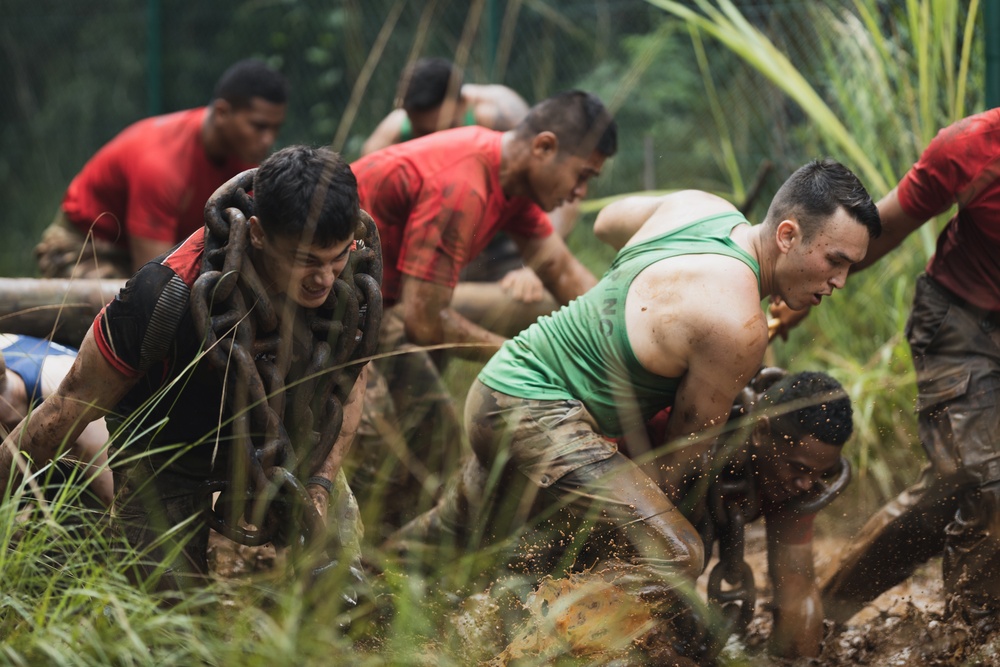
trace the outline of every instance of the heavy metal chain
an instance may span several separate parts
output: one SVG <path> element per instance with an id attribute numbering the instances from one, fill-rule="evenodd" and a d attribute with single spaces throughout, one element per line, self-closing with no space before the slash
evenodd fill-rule
<path id="1" fill-rule="evenodd" d="M 215 507 L 206 513 L 208 525 L 230 539 L 252 547 L 266 543 L 324 545 L 326 529 L 301 480 L 313 474 L 327 458 L 339 434 L 343 418 L 343 406 L 365 362 L 375 351 L 382 314 L 381 290 L 382 264 L 378 232 L 371 218 L 364 211 L 355 234 L 356 246 L 323 307 L 305 314 L 305 332 L 295 330 L 293 305 L 279 313 L 248 257 L 249 219 L 253 214 L 253 200 L 248 195 L 256 169 L 245 171 L 220 188 L 206 203 L 205 252 L 201 274 L 192 290 L 191 311 L 209 363 L 225 377 L 225 399 L 231 418 L 232 475 L 207 482 L 205 493 L 221 493 Z M 294 358 L 297 371 L 290 376 Z"/>
<path id="2" fill-rule="evenodd" d="M 733 633 L 744 634 L 753 617 L 756 603 L 756 591 L 752 570 L 745 560 L 745 525 L 760 514 L 760 500 L 751 457 L 745 455 L 742 460 L 720 473 L 709 487 L 708 504 L 713 525 L 712 534 L 719 540 L 719 561 L 710 573 L 707 589 L 709 599 L 721 607 L 726 627 L 724 637 Z M 784 509 L 803 514 L 814 514 L 834 500 L 846 487 L 851 477 L 851 465 L 842 456 L 834 478 L 830 483 L 819 482 L 814 490 L 803 497 L 785 503 Z M 787 372 L 779 368 L 763 368 L 753 379 L 738 397 L 730 415 L 730 420 L 746 420 L 764 392 L 773 384 L 785 376 Z M 723 582 L 729 586 L 723 591 Z"/>
<path id="3" fill-rule="evenodd" d="M 719 544 L 719 561 L 710 572 L 707 590 L 709 600 L 720 606 L 726 626 L 721 634 L 723 638 L 733 633 L 744 634 L 753 617 L 756 604 L 756 589 L 752 570 L 745 560 L 745 526 L 748 519 L 759 515 L 760 499 L 750 457 L 746 457 L 738 466 L 732 466 L 718 475 L 710 486 L 708 494 L 708 507 Z M 784 376 L 786 371 L 776 368 L 765 368 L 760 371 L 737 398 L 730 415 L 730 421 L 748 418 L 752 407 L 766 388 Z M 746 430 L 737 429 L 741 441 Z M 729 585 L 724 591 L 723 583 Z"/>

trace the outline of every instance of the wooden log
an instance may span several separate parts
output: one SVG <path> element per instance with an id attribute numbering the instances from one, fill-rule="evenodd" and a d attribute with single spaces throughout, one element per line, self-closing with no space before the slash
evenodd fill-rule
<path id="1" fill-rule="evenodd" d="M 63 344 L 78 347 L 102 307 L 112 299 L 125 284 L 125 280 L 73 279 L 0 278 L 0 331 L 51 339 Z"/>

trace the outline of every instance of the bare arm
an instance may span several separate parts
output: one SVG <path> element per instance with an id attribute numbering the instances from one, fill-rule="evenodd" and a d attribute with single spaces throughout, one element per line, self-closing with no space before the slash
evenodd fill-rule
<path id="1" fill-rule="evenodd" d="M 321 464 L 317 470 L 312 471 L 311 475 L 323 478 L 333 483 L 333 482 L 345 459 L 356 436 L 361 417 L 364 398 L 366 389 L 368 369 L 366 365 L 359 375 L 343 406 L 344 413 L 340 432 L 328 456 Z M 326 512 L 329 501 L 329 494 L 326 489 L 319 485 L 313 484 L 308 487 L 309 492 L 321 516 L 326 516 Z"/>
<path id="2" fill-rule="evenodd" d="M 717 435 L 705 431 L 724 425 L 730 413 L 734 399 L 758 370 L 766 343 L 753 345 L 745 355 L 734 354 L 734 350 L 745 347 L 743 340 L 737 343 L 732 337 L 702 334 L 702 338 L 694 343 L 688 358 L 688 366 L 678 387 L 665 434 L 667 442 L 686 449 L 679 457 L 699 467 L 697 461 L 707 455 Z M 678 473 L 684 469 L 684 465 L 675 467 Z"/>
<path id="3" fill-rule="evenodd" d="M 408 339 L 419 345 L 431 345 L 443 343 L 467 344 L 474 343 L 475 347 L 456 348 L 455 353 L 465 358 L 486 360 L 496 352 L 506 339 L 470 321 L 451 308 L 452 288 L 407 276 L 403 276 L 400 302 L 403 308 L 405 326 Z"/>
<path id="4" fill-rule="evenodd" d="M 528 238 L 514 234 L 510 235 L 518 246 L 527 266 L 535 272 L 549 292 L 563 305 L 583 294 L 598 282 L 591 272 L 570 252 L 563 239 L 558 234 L 554 233 L 544 238 Z"/>
<path id="5" fill-rule="evenodd" d="M 132 268 L 133 272 L 137 271 L 145 264 L 151 260 L 169 251 L 175 244 L 170 242 L 131 236 L 129 238 L 130 253 L 132 258 Z"/>
<path id="6" fill-rule="evenodd" d="M 5 493 L 15 455 L 28 456 L 38 465 L 51 461 L 58 453 L 63 442 L 76 442 L 88 424 L 101 417 L 115 406 L 137 380 L 123 375 L 107 362 L 98 350 L 92 330 L 87 333 L 75 361 L 56 392 L 48 398 L 10 433 L 0 449 L 0 498 Z"/>
<path id="7" fill-rule="evenodd" d="M 616 250 L 620 250 L 627 242 L 657 210 L 664 201 L 664 197 L 644 196 L 634 196 L 621 199 L 606 206 L 599 212 L 594 224 L 594 232 L 598 239 Z"/>
<path id="8" fill-rule="evenodd" d="M 375 151 L 400 142 L 401 138 L 401 129 L 406 116 L 405 109 L 396 109 L 386 116 L 378 125 L 362 146 L 361 155 L 366 155 Z"/>
<path id="9" fill-rule="evenodd" d="M 812 543 L 792 544 L 783 543 L 775 534 L 779 533 L 768 519 L 768 569 L 774 592 L 774 626 L 770 642 L 771 653 L 787 658 L 818 656 L 823 632 L 823 611 L 820 595 L 815 582 Z M 782 521 L 795 520 L 791 516 L 777 520 Z"/>
<path id="10" fill-rule="evenodd" d="M 900 205 L 896 188 L 879 201 L 877 205 L 882 223 L 882 232 L 879 237 L 870 241 L 867 253 L 863 260 L 851 268 L 852 273 L 866 268 L 895 248 L 912 232 L 927 221 L 914 218 L 907 214 Z"/>
<path id="11" fill-rule="evenodd" d="M 477 124 L 486 127 L 500 131 L 506 131 L 515 128 L 529 111 L 529 107 L 525 100 L 511 88 L 497 84 L 483 86 L 467 85 L 473 97 L 479 96 L 484 99 L 474 105 L 474 113 Z"/>

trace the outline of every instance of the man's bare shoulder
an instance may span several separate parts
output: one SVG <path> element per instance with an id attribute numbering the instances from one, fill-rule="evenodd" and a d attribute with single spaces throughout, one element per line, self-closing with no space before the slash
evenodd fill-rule
<path id="1" fill-rule="evenodd" d="M 627 296 L 626 309 L 629 334 L 641 363 L 653 372 L 666 376 L 675 376 L 686 370 L 689 359 L 701 349 L 733 356 L 727 360 L 742 366 L 759 364 L 767 343 L 767 328 L 755 275 L 742 261 L 724 255 L 685 255 L 659 261 L 641 272 L 632 283 Z"/>
<path id="2" fill-rule="evenodd" d="M 382 120 L 364 143 L 361 152 L 362 156 L 397 143 L 401 140 L 401 131 L 407 116 L 404 109 L 395 109 Z"/>
<path id="3" fill-rule="evenodd" d="M 485 85 L 471 84 L 464 84 L 463 93 L 466 97 L 473 111 L 477 124 L 482 126 L 501 131 L 506 131 L 516 126 L 524 117 L 527 113 L 529 108 L 525 100 L 513 90 L 500 84 L 489 84 Z"/>
<path id="4" fill-rule="evenodd" d="M 698 190 L 682 190 L 660 197 L 655 210 L 625 245 L 630 245 L 714 215 L 730 212 L 738 212 L 737 208 L 730 202 L 714 194 Z"/>

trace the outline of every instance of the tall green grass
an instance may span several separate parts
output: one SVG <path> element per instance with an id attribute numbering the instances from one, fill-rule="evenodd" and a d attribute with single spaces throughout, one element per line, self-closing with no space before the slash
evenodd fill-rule
<path id="1" fill-rule="evenodd" d="M 833 156 L 855 170 L 876 200 L 888 192 L 905 173 L 937 130 L 983 106 L 982 42 L 974 38 L 980 29 L 979 0 L 960 2 L 912 0 L 902 3 L 856 0 L 849 6 L 832 3 L 812 3 L 812 22 L 824 68 L 818 72 L 804 72 L 729 0 L 682 2 L 647 0 L 740 57 L 750 70 L 764 75 L 779 92 L 795 103 L 806 119 L 797 133 L 806 154 Z M 933 252 L 935 236 L 946 216 L 925 226 L 877 265 L 848 279 L 848 287 L 813 312 L 785 343 L 772 344 L 774 362 L 796 370 L 818 368 L 828 371 L 843 383 L 855 401 L 857 434 L 848 448 L 862 479 L 883 499 L 913 479 L 920 458 L 913 409 L 915 393 L 914 376 L 903 332 L 915 279 Z"/>

